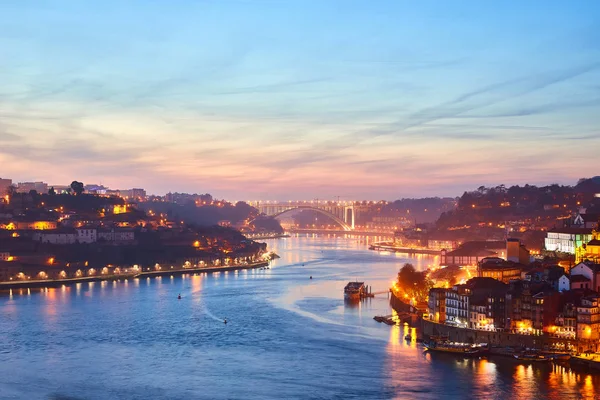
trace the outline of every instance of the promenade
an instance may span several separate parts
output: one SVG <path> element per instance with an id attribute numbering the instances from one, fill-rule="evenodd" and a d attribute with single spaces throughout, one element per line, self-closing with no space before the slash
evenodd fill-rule
<path id="1" fill-rule="evenodd" d="M 0 291 L 5 290 L 24 288 L 55 287 L 63 285 L 68 285 L 76 283 L 102 281 L 139 278 L 147 277 L 170 276 L 170 275 L 177 276 L 187 274 L 220 272 L 229 271 L 244 270 L 267 267 L 269 264 L 269 260 L 260 261 L 251 263 L 209 267 L 188 267 L 173 269 L 158 270 L 139 272 L 126 272 L 119 274 L 88 276 L 84 276 L 75 278 L 53 279 L 38 279 L 18 281 L 10 281 L 0 282 Z"/>

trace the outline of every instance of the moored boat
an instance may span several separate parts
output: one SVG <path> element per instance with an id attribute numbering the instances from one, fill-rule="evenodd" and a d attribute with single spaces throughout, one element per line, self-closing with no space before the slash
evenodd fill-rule
<path id="1" fill-rule="evenodd" d="M 366 286 L 365 288 L 364 282 L 350 282 L 345 286 L 344 291 L 344 297 L 347 299 L 361 299 L 366 291 Z"/>
<path id="2" fill-rule="evenodd" d="M 533 362 L 547 362 L 551 360 L 551 358 L 547 357 L 548 356 L 535 352 L 523 352 L 525 353 L 515 354 L 514 357 L 515 358 L 520 361 Z"/>
<path id="3" fill-rule="evenodd" d="M 426 342 L 424 340 L 423 344 L 426 348 L 426 350 L 431 351 L 455 354 L 471 357 L 472 356 L 481 356 L 487 354 L 487 348 L 483 346 L 471 344 L 451 342 L 446 340 L 440 341 L 431 339 Z"/>

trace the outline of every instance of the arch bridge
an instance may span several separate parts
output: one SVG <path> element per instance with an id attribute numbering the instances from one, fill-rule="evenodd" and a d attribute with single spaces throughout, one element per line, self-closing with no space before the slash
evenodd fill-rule
<path id="1" fill-rule="evenodd" d="M 260 213 L 277 218 L 282 215 L 298 210 L 310 210 L 315 211 L 334 220 L 338 224 L 346 231 L 350 231 L 354 230 L 355 224 L 355 210 L 353 204 L 333 202 L 309 201 L 269 202 L 254 202 L 250 204 L 259 210 Z"/>

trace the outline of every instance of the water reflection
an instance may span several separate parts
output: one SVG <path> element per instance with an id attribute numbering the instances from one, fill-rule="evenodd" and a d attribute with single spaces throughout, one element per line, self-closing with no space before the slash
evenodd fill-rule
<path id="1" fill-rule="evenodd" d="M 0 393 L 10 398 L 52 398 L 57 387 L 62 398 L 106 398 L 108 393 L 122 393 L 129 398 L 350 398 L 358 397 L 378 399 L 511 398 L 593 398 L 599 387 L 599 378 L 561 365 L 525 365 L 511 359 L 465 359 L 445 354 L 429 354 L 416 340 L 416 329 L 407 325 L 389 326 L 375 322 L 372 316 L 392 314 L 386 295 L 356 302 L 344 302 L 343 288 L 348 281 L 363 280 L 376 291 L 386 288 L 404 262 L 411 262 L 424 268 L 433 260 L 425 257 L 411 259 L 399 254 L 384 255 L 366 249 L 360 241 L 317 237 L 272 241 L 270 245 L 281 257 L 269 272 L 259 270 L 217 275 L 210 274 L 143 280 L 136 279 L 29 291 L 15 290 L 0 296 L 0 331 L 4 335 L 0 345 L 6 380 L 0 380 Z M 94 376 L 108 377 L 96 383 L 89 379 Z M 224 316 L 231 322 L 223 325 Z"/>

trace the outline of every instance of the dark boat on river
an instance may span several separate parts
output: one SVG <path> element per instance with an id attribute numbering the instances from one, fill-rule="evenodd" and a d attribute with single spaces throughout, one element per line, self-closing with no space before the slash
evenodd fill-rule
<path id="1" fill-rule="evenodd" d="M 488 351 L 488 346 L 463 343 L 452 342 L 446 339 L 436 339 L 430 338 L 429 341 L 424 341 L 423 344 L 427 351 L 456 354 L 468 357 L 476 357 L 486 355 Z"/>
<path id="2" fill-rule="evenodd" d="M 531 362 L 547 362 L 551 360 L 551 358 L 543 354 L 541 354 L 537 352 L 522 352 L 524 353 L 516 354 L 515 353 L 514 358 L 520 361 Z"/>

